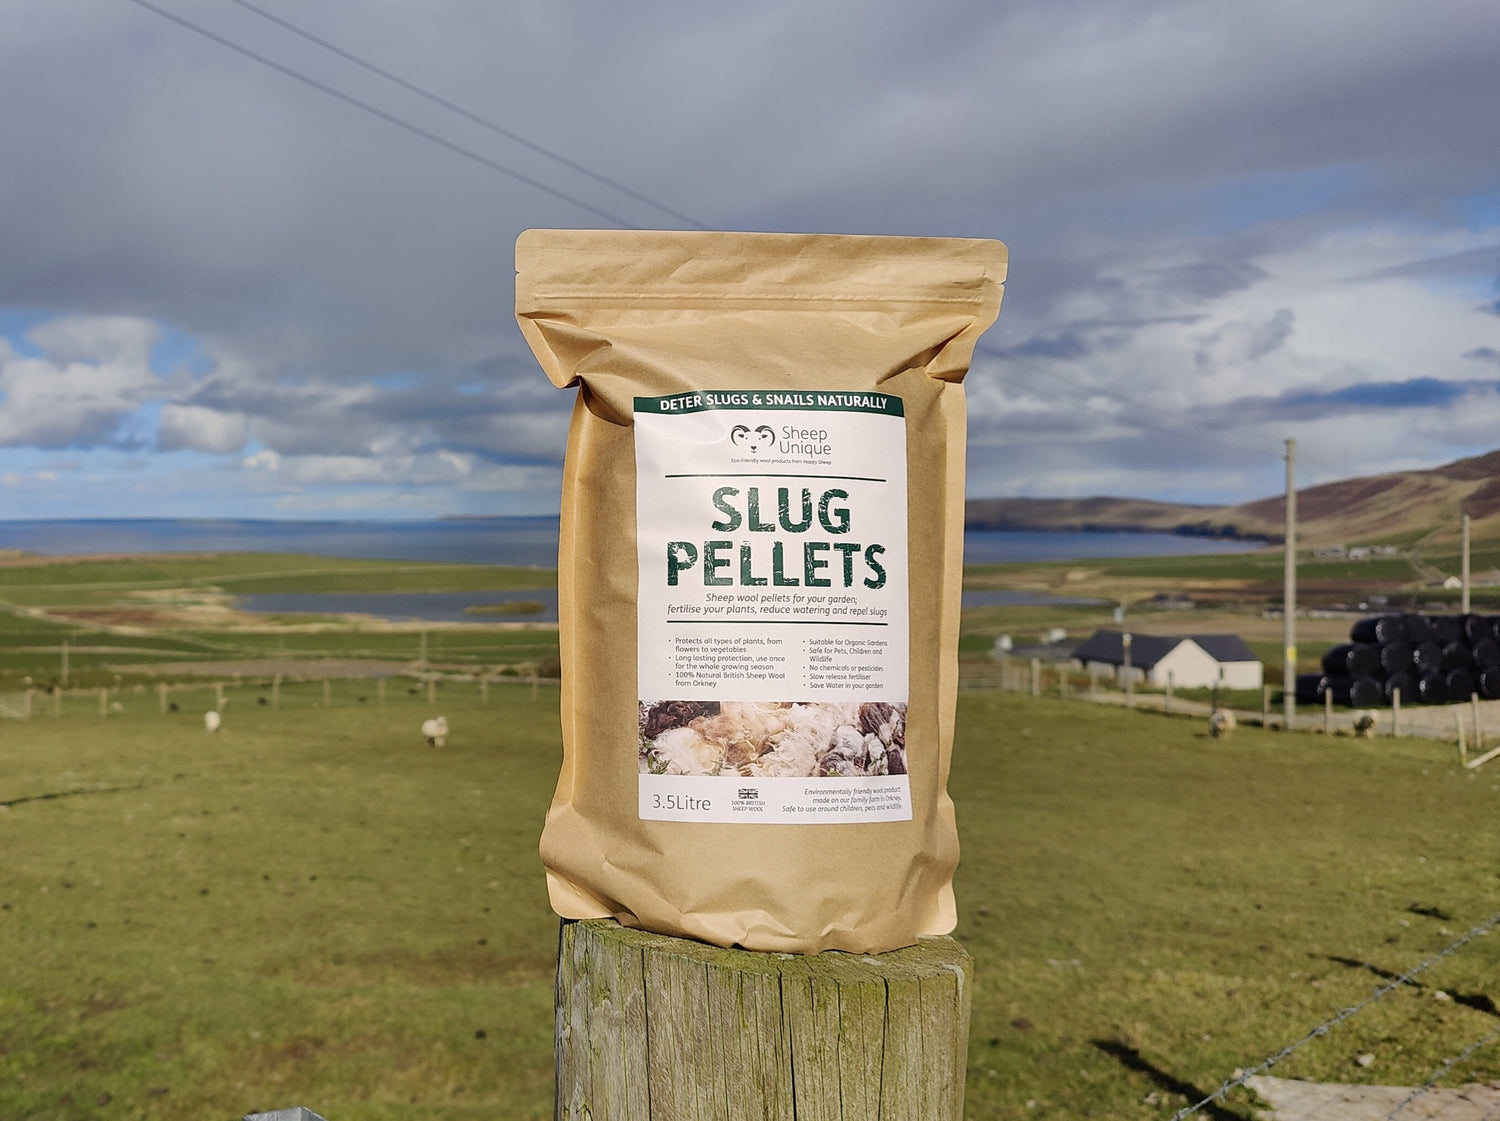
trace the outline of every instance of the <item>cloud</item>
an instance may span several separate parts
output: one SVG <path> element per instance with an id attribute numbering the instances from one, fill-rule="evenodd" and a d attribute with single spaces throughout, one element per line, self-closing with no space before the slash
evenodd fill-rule
<path id="1" fill-rule="evenodd" d="M 121 425 L 138 407 L 161 391 L 161 381 L 147 366 L 147 355 L 157 336 L 153 323 L 118 317 L 99 318 L 69 317 L 54 320 L 28 331 L 26 340 L 42 352 L 38 357 L 23 356 L 10 346 L 0 353 L 0 444 L 48 448 L 85 448 L 103 444 L 131 442 Z"/>
<path id="2" fill-rule="evenodd" d="M 157 435 L 158 445 L 164 450 L 190 450 L 219 454 L 231 454 L 243 448 L 249 437 L 249 426 L 246 416 L 189 405 L 167 404 L 161 408 Z"/>

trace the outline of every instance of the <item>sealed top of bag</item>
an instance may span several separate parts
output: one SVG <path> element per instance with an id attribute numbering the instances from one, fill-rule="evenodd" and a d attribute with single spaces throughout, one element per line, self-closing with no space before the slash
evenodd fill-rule
<path id="1" fill-rule="evenodd" d="M 532 229 L 521 234 L 516 244 L 517 314 L 544 308 L 556 299 L 602 301 L 639 300 L 654 293 L 661 297 L 728 300 L 786 299 L 849 302 L 898 298 L 904 302 L 982 304 L 999 301 L 998 286 L 1004 282 L 1008 257 L 1006 247 L 996 240 L 850 235 L 673 231 Z"/>

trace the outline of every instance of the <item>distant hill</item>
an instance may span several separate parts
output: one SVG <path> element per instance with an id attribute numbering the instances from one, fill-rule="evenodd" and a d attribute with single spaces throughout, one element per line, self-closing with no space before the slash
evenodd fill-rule
<path id="1" fill-rule="evenodd" d="M 1500 540 L 1500 454 L 1500 450 L 1426 470 L 1400 472 L 1338 481 L 1297 490 L 1299 544 L 1308 546 L 1409 541 L 1454 523 L 1464 512 L 1470 515 L 1475 540 Z M 1170 504 L 1130 498 L 1096 497 L 1077 499 L 976 499 L 966 502 L 966 527 L 973 529 L 1071 531 L 1160 532 L 1280 541 L 1284 522 L 1284 496 L 1278 495 L 1232 506 Z"/>

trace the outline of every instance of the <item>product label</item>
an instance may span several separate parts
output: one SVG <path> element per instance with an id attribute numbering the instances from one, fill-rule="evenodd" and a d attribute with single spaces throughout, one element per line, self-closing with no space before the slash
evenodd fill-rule
<path id="1" fill-rule="evenodd" d="M 762 391 L 694 392 L 635 400 L 639 582 L 638 604 L 639 812 L 643 819 L 712 822 L 817 823 L 910 820 L 905 733 L 909 691 L 906 436 L 902 399 L 884 393 Z"/>

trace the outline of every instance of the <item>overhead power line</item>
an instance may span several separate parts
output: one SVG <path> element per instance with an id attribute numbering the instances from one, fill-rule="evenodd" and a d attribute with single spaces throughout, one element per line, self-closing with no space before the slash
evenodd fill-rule
<path id="1" fill-rule="evenodd" d="M 580 174 L 661 212 L 684 224 L 706 230 L 707 225 L 618 181 L 598 173 L 561 154 L 532 141 L 496 122 L 416 84 L 329 41 L 248 0 L 229 0 L 239 6 L 429 101 Z"/>
<path id="2" fill-rule="evenodd" d="M 638 228 L 633 223 L 570 194 L 561 191 L 419 126 L 404 120 L 281 63 L 247 48 L 232 40 L 145 0 L 129 0 L 134 4 L 313 88 L 513 179 L 603 218 L 615 225 L 629 229 Z"/>

